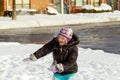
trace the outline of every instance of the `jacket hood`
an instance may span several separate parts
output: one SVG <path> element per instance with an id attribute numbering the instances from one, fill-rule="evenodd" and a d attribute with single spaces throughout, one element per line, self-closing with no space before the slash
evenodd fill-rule
<path id="1" fill-rule="evenodd" d="M 80 41 L 78 36 L 75 34 L 74 33 L 71 40 L 67 45 L 71 46 L 76 45 L 78 45 Z"/>

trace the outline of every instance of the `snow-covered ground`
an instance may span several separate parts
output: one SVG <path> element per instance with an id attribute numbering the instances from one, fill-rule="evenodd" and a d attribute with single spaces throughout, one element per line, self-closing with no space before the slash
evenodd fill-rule
<path id="1" fill-rule="evenodd" d="M 50 65 L 52 62 L 52 55 L 50 54 L 34 62 L 23 62 L 23 59 L 29 56 L 29 54 L 33 53 L 34 52 L 42 46 L 41 44 L 29 44 L 11 43 L 7 43 L 1 42 L 0 45 L 0 80 L 51 80 L 52 78 L 53 73 L 51 72 L 47 69 Z M 120 55 L 112 54 L 107 53 L 101 50 L 94 50 L 87 48 L 89 49 L 84 49 L 79 47 L 79 56 L 77 61 L 79 68 L 79 70 L 75 77 L 72 77 L 74 78 L 70 80 L 120 80 Z"/>
<path id="2" fill-rule="evenodd" d="M 54 15 L 41 14 L 29 15 L 18 15 L 16 20 L 12 20 L 11 17 L 0 17 L 0 29 L 18 28 L 31 27 L 42 27 L 46 26 L 50 27 L 48 26 L 64 25 L 76 24 L 91 23 L 105 22 L 114 21 L 120 21 L 120 11 L 115 11 L 112 13 L 113 12 L 99 13 L 82 13 L 72 14 L 68 14 L 60 15 L 62 14 Z"/>
<path id="3" fill-rule="evenodd" d="M 8 43 L 0 42 L 0 80 L 51 80 L 52 78 L 52 72 L 51 72 L 47 69 L 50 65 L 52 62 L 52 56 L 51 54 L 44 57 L 34 62 L 23 62 L 23 59 L 29 56 L 29 54 L 33 53 L 34 52 L 42 46 L 41 44 L 21 44 L 16 42 L 12 43 L 10 42 Z M 0 29 L 20 28 L 31 27 L 41 27 L 48 26 L 63 25 L 89 23 L 103 22 L 114 21 L 120 21 L 120 11 L 115 11 L 112 13 L 113 12 L 101 13 L 89 13 L 84 13 L 72 14 L 66 15 L 68 14 L 62 15 L 61 14 L 55 15 L 40 14 L 32 15 L 19 15 L 17 16 L 17 20 L 11 20 L 11 18 L 9 17 L 0 17 Z M 77 61 L 79 68 L 79 70 L 75 77 L 72 79 L 70 80 L 120 80 L 120 55 L 108 53 L 101 50 L 84 49 L 79 47 L 79 56 Z"/>

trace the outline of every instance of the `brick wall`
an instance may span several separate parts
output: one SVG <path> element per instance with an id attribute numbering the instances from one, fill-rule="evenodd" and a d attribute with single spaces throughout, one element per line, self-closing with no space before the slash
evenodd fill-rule
<path id="1" fill-rule="evenodd" d="M 118 8 L 120 11 L 120 0 L 118 0 Z"/>
<path id="2" fill-rule="evenodd" d="M 91 4 L 91 0 L 87 0 L 87 4 Z"/>
<path id="3" fill-rule="evenodd" d="M 100 0 L 100 3 L 107 3 L 107 0 Z"/>
<path id="4" fill-rule="evenodd" d="M 30 0 L 30 6 L 31 4 L 30 8 L 33 9 L 37 9 L 35 10 L 39 13 L 44 13 L 44 11 L 46 8 L 49 2 L 49 0 Z"/>
<path id="5" fill-rule="evenodd" d="M 4 0 L 4 10 L 5 12 L 7 8 L 6 7 L 6 0 Z"/>
<path id="6" fill-rule="evenodd" d="M 51 0 L 30 0 L 30 7 L 31 9 L 36 9 L 37 13 L 44 13 L 47 6 L 48 6 Z M 7 5 L 6 2 L 7 0 L 4 0 L 4 9 L 6 11 L 7 8 L 6 7 L 7 7 Z M 76 11 L 75 12 L 79 12 L 82 9 L 80 7 L 76 7 Z M 10 2 L 8 4 L 10 6 L 10 8 L 12 8 L 12 2 L 13 0 L 8 0 Z M 107 3 L 107 0 L 100 0 L 100 3 Z M 73 7 L 71 5 L 70 10 L 71 12 L 74 12 Z M 87 0 L 87 4 L 91 4 L 91 0 Z M 120 0 L 118 0 L 118 3 L 119 4 L 118 7 L 120 11 Z M 53 3 L 55 0 L 53 0 Z M 55 5 L 53 5 L 55 7 Z M 72 5 L 72 4 L 71 4 Z"/>
<path id="7" fill-rule="evenodd" d="M 4 0 L 4 9 L 6 12 L 7 8 L 7 0 Z M 10 7 L 11 9 L 12 7 L 12 0 L 8 0 L 8 4 Z"/>

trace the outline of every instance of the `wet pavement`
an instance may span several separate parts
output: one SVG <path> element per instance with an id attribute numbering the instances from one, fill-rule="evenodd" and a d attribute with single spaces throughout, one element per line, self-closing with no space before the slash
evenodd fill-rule
<path id="1" fill-rule="evenodd" d="M 113 53 L 120 54 L 120 48 L 119 50 L 120 46 L 120 22 L 111 22 L 107 23 L 101 23 L 87 24 L 71 25 L 70 25 L 76 34 L 79 35 L 80 39 L 80 43 L 79 46 L 83 48 L 84 48 L 101 49 L 107 52 Z M 49 41 L 56 35 L 58 30 L 59 30 L 61 26 L 54 26 L 52 27 L 48 27 L 32 28 L 27 28 L 21 29 L 23 28 L 17 29 L 10 29 L 0 30 L 0 41 L 3 42 L 14 42 L 27 43 L 25 44 L 30 43 L 34 43 L 39 44 L 43 43 L 43 44 L 48 42 Z"/>
<path id="2" fill-rule="evenodd" d="M 120 28 L 118 25 L 117 27 L 105 28 L 107 27 L 101 28 L 97 29 L 99 28 L 95 28 L 85 29 L 79 30 L 79 34 L 78 32 L 81 42 L 80 46 L 85 48 L 100 49 L 101 49 L 107 52 L 120 54 Z"/>

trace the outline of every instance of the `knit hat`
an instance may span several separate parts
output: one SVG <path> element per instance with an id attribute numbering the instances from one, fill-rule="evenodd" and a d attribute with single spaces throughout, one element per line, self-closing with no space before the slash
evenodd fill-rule
<path id="1" fill-rule="evenodd" d="M 66 41 L 67 44 L 72 38 L 73 34 L 73 30 L 69 27 L 63 27 L 60 31 L 58 35 L 60 35 L 64 37 Z"/>

